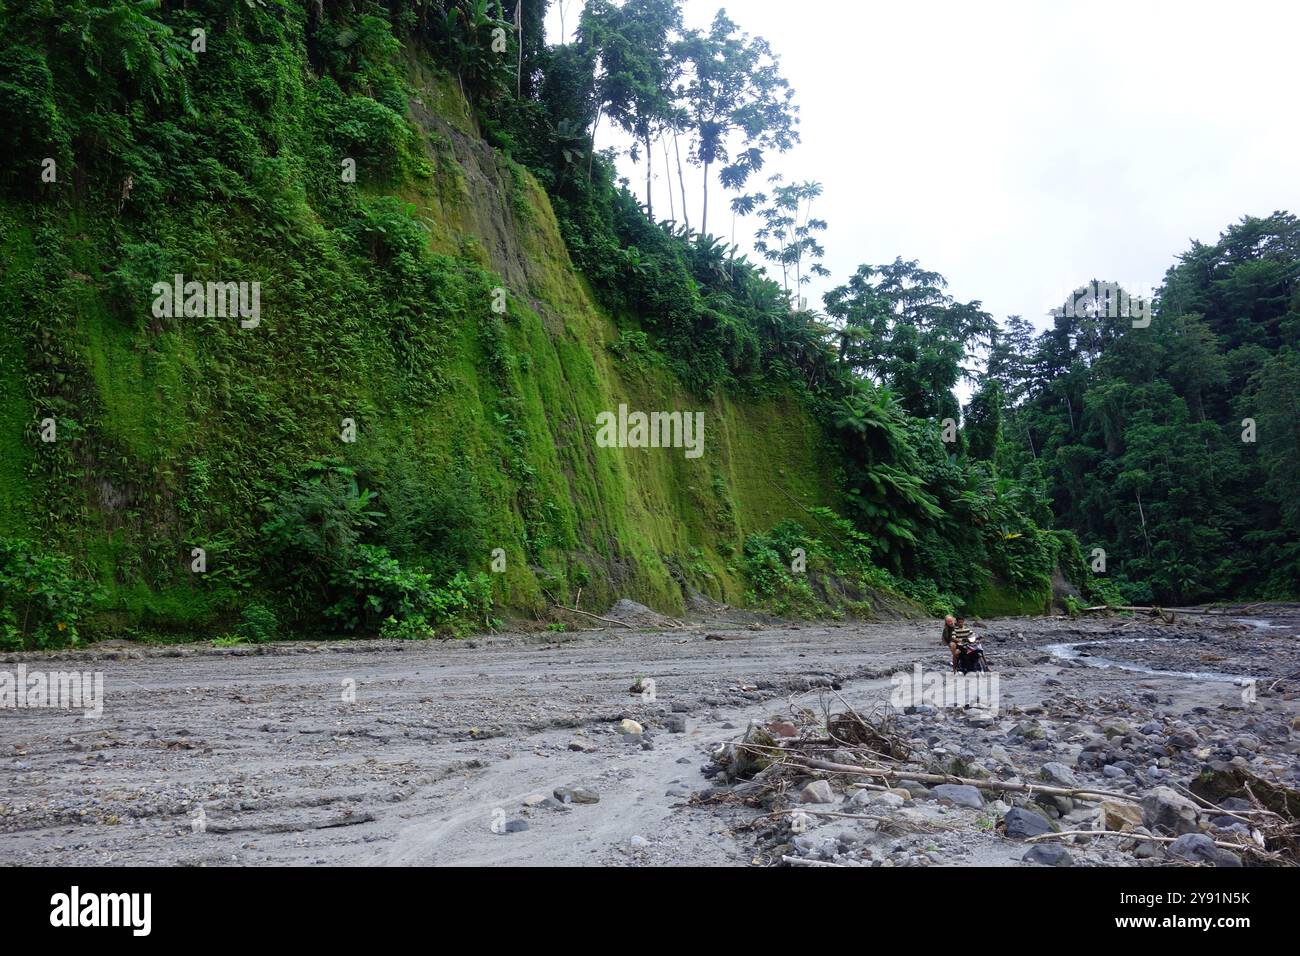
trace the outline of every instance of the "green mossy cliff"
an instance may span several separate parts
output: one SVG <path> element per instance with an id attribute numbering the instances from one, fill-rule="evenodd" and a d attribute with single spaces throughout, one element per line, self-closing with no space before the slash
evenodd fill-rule
<path id="1" fill-rule="evenodd" d="M 0 205 L 0 534 L 24 535 L 71 556 L 103 587 L 97 620 L 104 627 L 203 628 L 228 620 L 259 590 L 269 589 L 254 544 L 278 488 L 312 462 L 340 460 L 380 484 L 397 481 L 432 500 L 465 505 L 476 517 L 464 570 L 488 572 L 494 548 L 504 549 L 506 571 L 491 576 L 498 604 L 523 614 L 582 594 L 583 607 L 600 609 L 623 595 L 668 612 L 680 612 L 696 593 L 732 603 L 744 601 L 743 538 L 815 505 L 835 506 L 835 454 L 794 394 L 694 396 L 650 353 L 620 346 L 637 317 L 610 319 L 571 263 L 546 194 L 527 172 L 484 142 L 454 80 L 409 53 L 406 120 L 391 157 L 367 160 L 365 142 L 339 147 L 337 115 L 352 99 L 293 61 L 278 72 L 282 87 L 257 90 L 281 140 L 268 144 L 210 100 L 217 162 L 161 124 L 133 146 L 137 165 L 119 166 L 111 189 L 81 180 L 73 167 L 25 201 Z M 681 449 L 597 448 L 596 416 L 624 404 L 643 411 L 704 411 L 704 454 L 689 460 Z M 261 282 L 261 324 L 246 330 L 232 317 L 154 317 L 151 286 L 177 273 L 199 280 Z M 357 183 L 339 183 L 340 156 L 359 156 Z M 493 313 L 493 289 L 507 289 L 508 313 Z M 207 572 L 190 571 L 195 547 L 207 552 Z M 57 424 L 56 441 L 40 441 L 41 420 Z M 190 165 L 150 176 L 175 154 Z M 357 423 L 355 443 L 340 439 L 347 418 Z"/>

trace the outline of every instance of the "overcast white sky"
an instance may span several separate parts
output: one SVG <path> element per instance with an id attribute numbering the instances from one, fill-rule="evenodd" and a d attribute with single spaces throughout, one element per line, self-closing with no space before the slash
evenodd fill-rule
<path id="1" fill-rule="evenodd" d="M 802 145 L 768 163 L 788 179 L 817 179 L 826 191 L 813 213 L 830 222 L 824 238 L 832 279 L 810 287 L 809 304 L 820 309 L 821 292 L 844 281 L 860 263 L 882 264 L 901 254 L 945 275 L 955 298 L 980 300 L 998 320 L 1019 313 L 1041 324 L 1072 288 L 1094 278 L 1118 281 L 1135 292 L 1154 288 L 1192 238 L 1209 242 L 1241 215 L 1300 210 L 1300 2 L 1165 0 L 1016 2 L 832 0 L 684 0 L 687 26 L 705 27 L 721 5 L 743 30 L 769 39 L 800 104 Z M 731 216 L 717 182 L 711 186 L 710 232 L 727 235 Z M 553 0 L 551 35 L 559 38 L 559 4 L 567 6 L 566 25 L 572 32 L 582 0 Z M 655 213 L 668 215 L 667 182 L 661 153 L 656 164 Z M 699 175 L 687 181 L 693 223 L 699 227 Z M 623 158 L 620 166 L 642 195 L 644 169 Z M 597 149 L 615 141 L 609 126 L 601 126 Z M 741 222 L 742 250 L 754 228 Z"/>

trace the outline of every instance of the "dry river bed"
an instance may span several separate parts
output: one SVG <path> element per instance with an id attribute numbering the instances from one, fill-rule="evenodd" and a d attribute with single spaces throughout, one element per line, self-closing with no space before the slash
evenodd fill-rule
<path id="1" fill-rule="evenodd" d="M 1004 816 L 1015 800 L 962 806 L 923 787 L 893 800 L 836 785 L 833 808 L 896 816 L 891 825 L 818 815 L 798 832 L 752 825 L 765 809 L 716 797 L 729 786 L 712 757 L 751 723 L 821 706 L 830 688 L 865 713 L 889 699 L 892 675 L 947 665 L 936 622 L 764 624 L 710 620 L 681 628 L 499 636 L 449 643 L 354 642 L 286 643 L 254 648 L 95 646 L 89 651 L 0 657 L 0 671 L 101 671 L 104 679 L 104 713 L 97 719 L 61 709 L 0 708 L 0 865 L 768 865 L 787 857 L 844 865 L 1029 865 L 1026 843 L 1005 833 Z M 1088 620 L 1021 618 L 977 623 L 999 678 L 998 713 L 991 724 L 945 708 L 901 717 L 900 727 L 933 756 L 1006 779 L 1039 779 L 1048 763 L 1083 781 L 1140 796 L 1169 781 L 1185 783 L 1206 760 L 1230 761 L 1290 787 L 1300 785 L 1297 678 L 1300 667 L 1300 607 L 1276 606 L 1213 617 L 1180 615 L 1173 624 L 1123 617 Z M 1037 863 L 1146 866 L 1166 859 L 1164 850 L 1136 851 L 1099 839 L 1046 853 Z M 1072 828 L 1097 808 L 1068 801 L 1030 807 L 1058 829 Z M 638 679 L 654 680 L 654 700 L 628 691 Z M 624 718 L 643 725 L 640 736 L 619 731 Z"/>

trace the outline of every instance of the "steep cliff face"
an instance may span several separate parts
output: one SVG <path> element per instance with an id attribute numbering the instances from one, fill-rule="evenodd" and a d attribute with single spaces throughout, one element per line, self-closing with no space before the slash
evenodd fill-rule
<path id="1" fill-rule="evenodd" d="M 429 218 L 434 246 L 447 252 L 473 247 L 521 305 L 519 321 L 508 328 L 510 345 L 526 366 L 511 378 L 509 390 L 521 400 L 529 436 L 528 459 L 545 475 L 543 496 L 558 508 L 559 549 L 590 570 L 589 592 L 607 601 L 623 593 L 663 608 L 678 610 L 692 590 L 734 603 L 743 600 L 743 584 L 732 564 L 747 534 L 803 512 L 802 506 L 834 503 L 833 456 L 817 426 L 792 397 L 742 401 L 720 395 L 701 402 L 665 370 L 615 353 L 620 334 L 571 264 L 545 193 L 528 174 L 482 141 L 450 84 L 422 73 L 419 83 L 434 96 L 411 104 L 414 119 L 426 133 L 439 175 L 430 187 L 407 194 Z M 682 448 L 604 448 L 597 445 L 597 417 L 623 405 L 631 411 L 701 413 L 705 424 L 701 456 L 690 458 Z M 477 394 L 480 403 L 470 416 L 478 422 L 492 418 L 478 381 L 482 375 L 471 362 L 462 367 L 464 394 Z M 536 598 L 537 569 L 520 562 L 519 592 Z M 493 319 L 481 312 L 464 316 L 469 326 Z"/>
<path id="2" fill-rule="evenodd" d="M 309 77 L 277 95 L 287 126 L 301 126 L 272 156 L 248 164 L 243 185 L 195 161 L 192 201 L 160 187 L 161 213 L 136 214 L 141 176 L 112 197 L 92 192 L 0 207 L 4 336 L 0 351 L 0 532 L 38 537 L 87 567 L 105 588 L 101 620 L 161 626 L 201 626 L 233 611 L 262 581 L 254 543 L 275 492 L 296 471 L 323 460 L 342 460 L 378 482 L 400 481 L 420 497 L 473 513 L 473 546 L 462 558 L 467 571 L 490 571 L 494 551 L 505 558 L 505 572 L 491 575 L 498 602 L 518 612 L 573 598 L 580 587 L 589 608 L 625 595 L 666 611 L 681 611 L 696 593 L 736 604 L 745 600 L 739 560 L 744 537 L 814 505 L 835 505 L 834 458 L 820 430 L 795 397 L 694 397 L 649 353 L 627 346 L 570 261 L 545 193 L 526 171 L 484 142 L 454 82 L 411 53 L 408 141 L 399 170 L 360 176 L 340 200 L 337 183 L 319 188 L 314 163 L 337 172 L 338 155 L 321 137 L 338 90 L 321 92 Z M 261 282 L 261 318 L 254 329 L 224 317 L 157 317 L 150 286 L 177 273 L 200 280 Z M 631 411 L 703 413 L 702 455 L 689 458 L 684 448 L 606 448 L 596 442 L 598 416 L 624 405 Z M 57 421 L 57 440 L 41 442 L 40 421 Z M 194 547 L 208 555 L 205 574 L 191 573 Z M 356 442 L 343 441 L 347 418 L 356 424 Z"/>

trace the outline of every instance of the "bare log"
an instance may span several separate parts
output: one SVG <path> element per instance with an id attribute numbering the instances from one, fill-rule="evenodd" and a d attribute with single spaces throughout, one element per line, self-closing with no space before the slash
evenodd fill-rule
<path id="1" fill-rule="evenodd" d="M 1072 830 L 1041 834 L 1025 839 L 1026 844 L 1043 840 L 1064 838 L 1074 836 L 1110 836 L 1165 844 L 1174 842 L 1177 838 L 1142 834 L 1123 831 L 1093 830 Z M 1216 847 L 1230 850 L 1259 852 L 1260 848 L 1247 844 L 1216 840 L 1212 841 Z"/>
<path id="2" fill-rule="evenodd" d="M 1070 788 L 1045 785 L 1002 782 L 885 768 L 859 767 L 810 758 L 799 759 L 797 755 L 792 754 L 800 764 L 809 768 L 888 779 L 907 779 L 925 783 L 953 783 L 1002 792 L 1032 792 L 1089 799 L 1107 799 L 1136 804 L 1140 802 L 1129 794 L 1085 788 Z"/>
<path id="3" fill-rule="evenodd" d="M 577 614 L 600 621 L 621 626 L 630 629 L 635 629 L 634 626 L 625 622 L 599 616 L 582 610 L 561 605 L 557 603 L 553 606 L 558 609 Z"/>
<path id="4" fill-rule="evenodd" d="M 811 860 L 787 855 L 782 855 L 782 861 L 790 865 L 796 866 L 815 867 L 838 868 L 847 868 L 842 865 L 831 862 Z"/>

